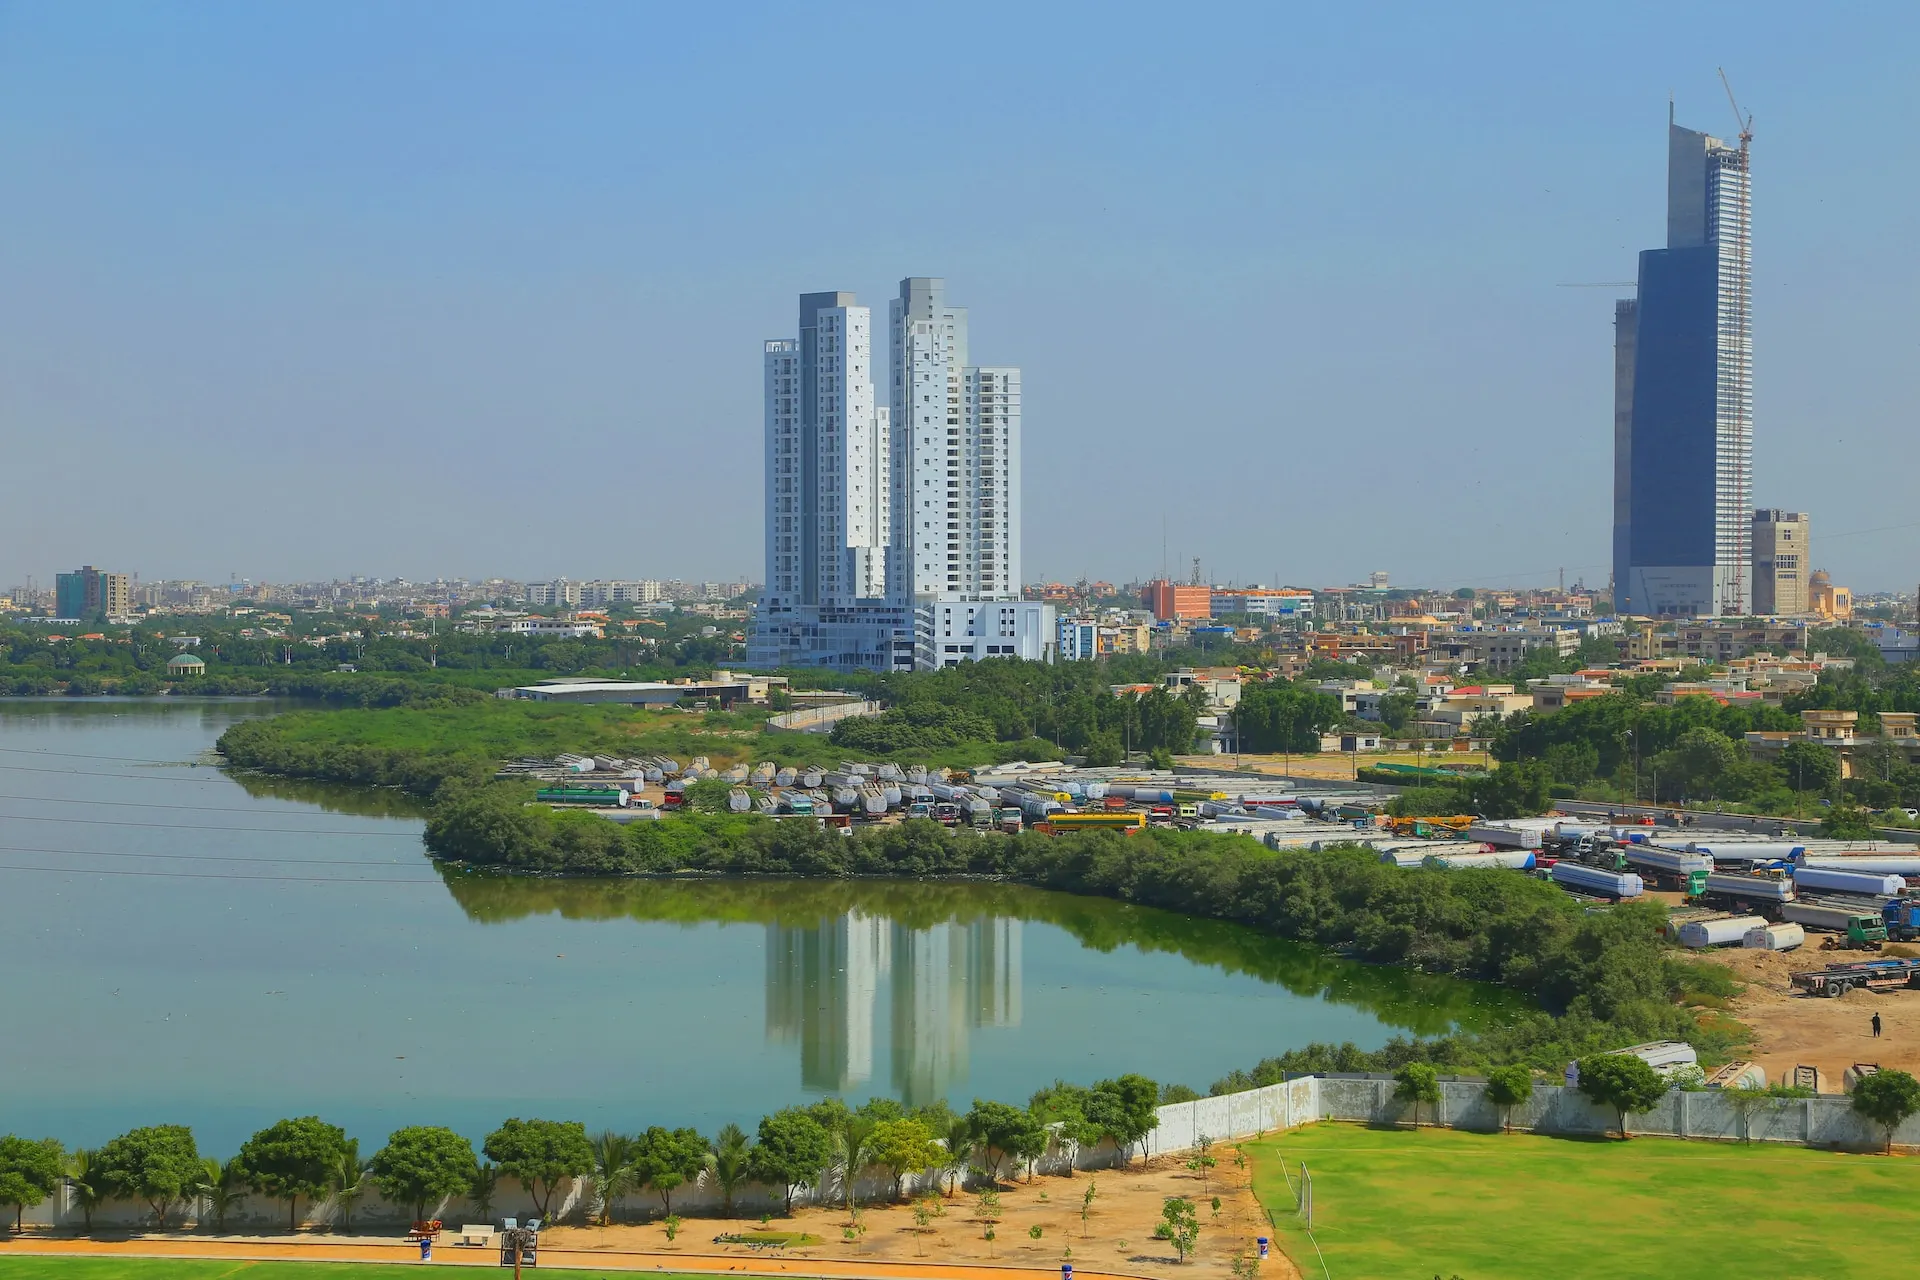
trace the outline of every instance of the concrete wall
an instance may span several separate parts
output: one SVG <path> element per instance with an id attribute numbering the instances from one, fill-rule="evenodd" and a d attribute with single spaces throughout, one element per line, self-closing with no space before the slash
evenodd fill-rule
<path id="1" fill-rule="evenodd" d="M 841 720 L 854 716 L 879 714 L 884 708 L 881 702 L 868 700 L 805 708 L 770 717 L 767 723 L 772 728 L 816 732 L 824 732 Z"/>
<path id="2" fill-rule="evenodd" d="M 1242 1139 L 1323 1119 L 1384 1125 L 1411 1122 L 1412 1107 L 1394 1098 L 1394 1081 L 1384 1076 L 1304 1077 L 1239 1093 L 1161 1106 L 1158 1127 L 1129 1157 L 1181 1154 L 1207 1141 Z M 1885 1131 L 1854 1114 L 1848 1095 L 1758 1100 L 1744 1115 L 1731 1096 L 1716 1091 L 1672 1092 L 1650 1112 L 1629 1118 L 1629 1133 L 1692 1139 L 1764 1141 L 1849 1149 L 1881 1149 Z M 1538 1085 L 1530 1102 L 1512 1109 L 1511 1128 L 1545 1134 L 1599 1135 L 1612 1132 L 1617 1118 L 1572 1089 Z M 1500 1129 L 1500 1111 L 1488 1102 L 1480 1079 L 1443 1079 L 1440 1104 L 1421 1108 L 1421 1123 L 1488 1132 Z M 1114 1167 L 1120 1154 L 1109 1144 L 1084 1149 L 1056 1145 L 1036 1164 L 1041 1173 Z M 228 1215 L 228 1230 L 284 1232 L 287 1220 L 285 1204 L 251 1194 L 241 1211 Z M 674 1192 L 673 1211 L 686 1216 L 718 1217 L 723 1202 L 719 1190 L 704 1182 Z M 355 1227 L 404 1227 L 412 1213 L 370 1194 L 354 1208 Z M 745 1186 L 735 1197 L 735 1214 L 746 1220 L 785 1208 L 780 1188 Z M 29 1224 L 77 1229 L 83 1220 L 63 1192 L 24 1214 Z M 514 1181 L 502 1178 L 491 1216 L 527 1218 L 535 1213 L 532 1199 Z M 123 1229 L 151 1220 L 145 1205 L 116 1202 L 94 1211 L 94 1225 Z M 594 1205 L 590 1188 L 577 1181 L 554 1197 L 553 1216 L 577 1219 Z M 617 1216 L 627 1221 L 663 1213 L 657 1194 L 639 1190 L 623 1199 Z M 482 1220 L 462 1198 L 428 1209 L 450 1225 Z M 880 1199 L 892 1194 L 891 1178 L 871 1172 L 855 1181 L 859 1199 Z M 843 1189 L 831 1175 L 817 1189 L 796 1193 L 795 1203 L 838 1200 Z M 338 1220 L 337 1207 L 330 1200 L 310 1209 L 303 1201 L 302 1221 L 329 1224 Z M 1914 1116 L 1895 1133 L 1895 1145 L 1920 1148 L 1920 1116 Z M 946 1186 L 943 1176 L 908 1177 L 906 1191 Z M 176 1229 L 195 1215 L 176 1208 L 170 1221 Z"/>

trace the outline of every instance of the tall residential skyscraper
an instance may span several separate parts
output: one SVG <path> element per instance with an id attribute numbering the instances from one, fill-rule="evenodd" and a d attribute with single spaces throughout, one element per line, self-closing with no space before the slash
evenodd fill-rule
<path id="1" fill-rule="evenodd" d="M 788 665 L 890 670 L 912 667 L 913 623 L 910 610 L 889 593 L 887 552 L 893 496 L 888 409 L 874 404 L 871 315 L 849 292 L 827 292 L 801 295 L 798 338 L 766 341 L 763 363 L 766 484 L 765 587 L 749 643 L 749 664 L 768 667 Z"/>
<path id="2" fill-rule="evenodd" d="M 1020 579 L 1019 546 L 1021 379 L 1019 368 L 969 366 L 968 311 L 947 305 L 943 278 L 907 278 L 891 305 L 892 363 L 892 465 L 902 481 L 894 508 L 891 579 L 900 598 L 923 605 L 937 598 L 971 601 L 1018 600 Z"/>
<path id="3" fill-rule="evenodd" d="M 891 405 L 874 404 L 870 315 L 848 292 L 802 295 L 799 338 L 766 342 L 764 358 L 767 502 L 765 590 L 749 640 L 748 663 L 758 668 L 785 665 L 900 670 L 994 657 L 1051 658 L 1056 644 L 1050 606 L 1020 602 L 1020 510 L 1021 377 L 1018 368 L 971 366 L 966 309 L 947 306 L 943 279 L 907 278 L 891 308 Z"/>
<path id="4" fill-rule="evenodd" d="M 1736 146 L 1674 124 L 1669 114 L 1667 247 L 1640 253 L 1637 298 L 1616 306 L 1614 591 L 1617 612 L 1655 616 L 1739 615 L 1748 611 L 1751 592 L 1752 401 L 1750 188 L 1747 137 Z"/>

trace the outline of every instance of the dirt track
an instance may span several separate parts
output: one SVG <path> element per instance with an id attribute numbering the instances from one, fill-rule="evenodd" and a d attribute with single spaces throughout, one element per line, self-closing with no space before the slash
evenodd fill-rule
<path id="1" fill-rule="evenodd" d="M 1794 1065 L 1812 1065 L 1821 1069 L 1826 1090 L 1839 1092 L 1845 1067 L 1857 1062 L 1871 1062 L 1920 1074 L 1920 991 L 1903 990 L 1884 993 L 1857 991 L 1835 999 L 1790 994 L 1789 975 L 1847 959 L 1852 953 L 1827 953 L 1810 948 L 1784 953 L 1723 947 L 1705 957 L 1733 971 L 1748 987 L 1732 1003 L 1729 1012 L 1757 1033 L 1751 1058 L 1765 1068 L 1772 1084 Z M 1874 1040 L 1869 1020 L 1876 1011 L 1882 1016 L 1882 1038 Z"/>

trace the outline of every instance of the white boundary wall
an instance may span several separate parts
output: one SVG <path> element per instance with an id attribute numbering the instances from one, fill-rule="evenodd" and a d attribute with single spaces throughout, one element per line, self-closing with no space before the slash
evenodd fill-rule
<path id="1" fill-rule="evenodd" d="M 1252 1090 L 1161 1106 L 1158 1127 L 1143 1144 L 1145 1155 L 1174 1155 L 1197 1148 L 1202 1137 L 1219 1143 L 1324 1120 L 1393 1125 L 1411 1120 L 1411 1106 L 1394 1098 L 1394 1080 L 1383 1076 L 1309 1076 Z M 1847 1095 L 1759 1100 L 1743 1114 L 1732 1098 L 1717 1091 L 1671 1092 L 1650 1112 L 1628 1118 L 1630 1133 L 1691 1139 L 1760 1141 L 1875 1151 L 1885 1144 L 1885 1132 L 1854 1113 Z M 1612 1131 L 1617 1118 L 1569 1088 L 1538 1085 L 1530 1102 L 1513 1109 L 1512 1128 L 1546 1134 L 1604 1134 Z M 1442 1080 L 1440 1104 L 1422 1108 L 1421 1122 L 1489 1133 L 1500 1128 L 1499 1110 L 1487 1101 L 1480 1080 Z M 1053 1147 L 1036 1165 L 1043 1174 L 1111 1167 L 1119 1155 L 1109 1143 L 1093 1148 Z M 228 1230 L 285 1232 L 286 1204 L 250 1194 L 241 1211 L 228 1215 Z M 717 1217 L 722 1204 L 719 1190 L 704 1180 L 674 1192 L 675 1213 Z M 25 1213 L 26 1223 L 77 1230 L 83 1220 L 64 1192 Z M 370 1194 L 354 1208 L 355 1225 L 386 1228 L 407 1223 L 411 1212 Z M 781 1213 L 785 1201 L 777 1188 L 743 1187 L 735 1199 L 736 1218 L 749 1222 L 763 1212 Z M 92 1220 L 102 1227 L 125 1229 L 151 1217 L 145 1205 L 115 1201 L 96 1210 Z M 535 1213 L 531 1198 L 514 1181 L 503 1178 L 491 1214 L 527 1218 Z M 591 1190 L 577 1180 L 554 1197 L 555 1216 L 576 1220 L 592 1206 Z M 629 1220 L 663 1214 L 657 1195 L 639 1190 L 622 1200 L 619 1217 Z M 429 1209 L 451 1226 L 482 1220 L 463 1199 Z M 838 1199 L 839 1181 L 831 1176 L 819 1188 L 796 1193 L 795 1204 Z M 855 1186 L 862 1199 L 882 1198 L 892 1191 L 889 1178 L 868 1175 Z M 302 1221 L 331 1224 L 339 1216 L 331 1201 L 310 1209 L 302 1203 Z M 1920 1115 L 1896 1130 L 1895 1145 L 1920 1148 Z M 907 1191 L 945 1185 L 943 1178 L 907 1178 Z M 195 1216 L 176 1207 L 171 1223 L 176 1228 Z"/>

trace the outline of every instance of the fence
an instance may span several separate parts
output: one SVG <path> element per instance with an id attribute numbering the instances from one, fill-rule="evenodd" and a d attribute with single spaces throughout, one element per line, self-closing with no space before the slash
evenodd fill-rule
<path id="1" fill-rule="evenodd" d="M 1145 1155 L 1179 1155 L 1209 1141 L 1235 1140 L 1322 1120 L 1391 1124 L 1411 1120 L 1411 1105 L 1394 1098 L 1394 1080 L 1378 1075 L 1306 1076 L 1242 1092 L 1165 1105 L 1158 1109 L 1159 1124 L 1144 1142 Z M 1690 1139 L 1745 1140 L 1877 1151 L 1885 1142 L 1885 1130 L 1859 1117 L 1844 1094 L 1797 1099 L 1741 1099 L 1718 1091 L 1686 1092 L 1671 1091 L 1649 1112 L 1628 1117 L 1629 1133 Z M 1529 1101 L 1512 1109 L 1510 1127 L 1545 1134 L 1596 1135 L 1612 1132 L 1618 1117 L 1570 1088 L 1539 1085 Z M 1484 1082 L 1470 1078 L 1440 1081 L 1440 1102 L 1422 1107 L 1421 1122 L 1468 1130 L 1495 1132 L 1502 1124 L 1501 1110 L 1486 1099 Z M 511 1179 L 502 1178 L 488 1215 L 479 1214 L 461 1197 L 428 1210 L 449 1223 L 536 1214 L 531 1197 Z M 1053 1146 L 1035 1165 L 1043 1174 L 1109 1167 L 1120 1158 L 1110 1143 L 1092 1147 Z M 286 1205 L 254 1194 L 227 1222 L 231 1228 L 285 1230 Z M 674 1212 L 710 1216 L 722 1208 L 721 1192 L 704 1178 L 673 1193 Z M 83 1217 L 65 1189 L 25 1214 L 26 1221 L 40 1226 L 78 1227 Z M 742 1217 L 781 1211 L 785 1200 L 780 1188 L 744 1187 L 735 1198 L 736 1213 Z M 582 1216 L 594 1203 L 590 1185 L 578 1178 L 555 1196 L 549 1211 L 558 1219 Z M 353 1208 L 354 1219 L 371 1224 L 406 1223 L 410 1210 L 370 1194 Z M 152 1215 L 142 1203 L 114 1202 L 93 1211 L 95 1224 L 124 1228 Z M 830 1177 L 795 1194 L 795 1204 L 832 1202 L 845 1193 L 837 1179 Z M 856 1179 L 855 1191 L 864 1200 L 893 1194 L 891 1179 L 870 1172 Z M 641 1190 L 625 1198 L 626 1217 L 645 1210 L 663 1212 L 655 1195 Z M 303 1215 L 309 1222 L 332 1223 L 340 1217 L 338 1204 L 324 1200 Z M 1920 1115 L 1895 1131 L 1895 1145 L 1920 1147 Z M 906 1178 L 906 1191 L 944 1186 L 945 1176 L 938 1172 Z"/>

